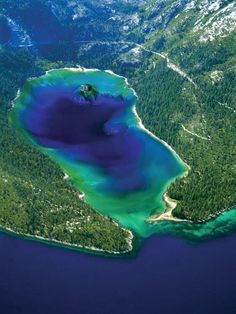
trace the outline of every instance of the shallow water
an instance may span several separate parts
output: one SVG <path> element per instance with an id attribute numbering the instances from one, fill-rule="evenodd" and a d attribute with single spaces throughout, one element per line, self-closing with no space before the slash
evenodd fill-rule
<path id="1" fill-rule="evenodd" d="M 154 212 L 163 212 L 165 207 L 162 196 L 166 188 L 176 177 L 184 174 L 186 167 L 174 153 L 161 142 L 149 134 L 139 126 L 139 118 L 135 115 L 134 108 L 137 98 L 134 92 L 128 85 L 125 79 L 109 72 L 101 71 L 92 71 L 86 72 L 67 69 L 51 71 L 41 78 L 30 80 L 23 88 L 20 95 L 17 99 L 12 114 L 13 123 L 42 150 L 55 159 L 69 176 L 71 181 L 80 191 L 84 192 L 86 201 L 92 206 L 109 216 L 116 219 L 123 225 L 131 228 L 144 237 L 150 234 L 150 226 L 144 221 Z M 92 95 L 84 94 L 83 88 L 91 88 Z"/>
<path id="2" fill-rule="evenodd" d="M 81 191 L 85 193 L 85 201 L 102 213 L 115 219 L 124 226 L 130 228 L 143 237 L 147 237 L 155 233 L 172 234 L 182 235 L 191 239 L 204 239 L 224 234 L 236 228 L 236 209 L 226 212 L 215 219 L 203 224 L 193 224 L 189 222 L 170 222 L 164 221 L 153 224 L 146 223 L 146 219 L 153 213 L 161 213 L 166 209 L 162 197 L 169 184 L 186 171 L 186 166 L 177 155 L 162 142 L 142 128 L 140 121 L 134 110 L 137 97 L 134 91 L 124 78 L 107 71 L 72 69 L 51 70 L 42 77 L 29 80 L 22 89 L 15 102 L 15 106 L 11 114 L 11 120 L 17 129 L 21 132 L 35 145 L 45 153 L 51 156 L 69 176 L 71 183 Z"/>

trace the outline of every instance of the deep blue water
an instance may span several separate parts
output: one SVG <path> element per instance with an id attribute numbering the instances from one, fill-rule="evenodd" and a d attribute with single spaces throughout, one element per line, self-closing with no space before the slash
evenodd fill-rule
<path id="1" fill-rule="evenodd" d="M 236 285 L 236 235 L 193 246 L 188 244 L 177 238 L 156 236 L 147 240 L 136 258 L 132 259 L 110 259 L 71 251 L 15 238 L 0 233 L 0 314 L 14 314 L 18 313 L 31 314 L 78 314 L 168 314 L 172 313 L 189 314 L 231 314 L 236 313 L 236 301 L 235 297 Z"/>
<path id="2" fill-rule="evenodd" d="M 11 36 L 11 32 L 6 18 L 2 16 L 0 16 L 0 44 L 4 44 L 10 40 Z"/>
<path id="3" fill-rule="evenodd" d="M 7 13 L 13 20 L 17 20 L 22 27 L 28 31 L 33 41 L 33 42 L 40 43 L 56 42 L 65 40 L 69 41 L 73 39 L 72 36 L 69 25 L 66 27 L 63 26 L 52 12 L 43 4 L 36 0 L 29 1 L 29 4 L 19 10 L 15 9 L 11 9 L 11 6 L 7 7 Z"/>
<path id="4" fill-rule="evenodd" d="M 170 150 L 160 141 L 152 136 L 140 127 L 139 120 L 134 111 L 137 98 L 134 91 L 128 84 L 124 77 L 120 77 L 109 71 L 85 70 L 77 68 L 71 69 L 61 69 L 51 70 L 41 77 L 28 80 L 24 85 L 15 101 L 15 105 L 10 115 L 10 119 L 14 127 L 42 151 L 50 156 L 62 169 L 68 176 L 75 187 L 85 193 L 85 201 L 105 215 L 117 220 L 123 226 L 130 228 L 143 237 L 147 237 L 157 231 L 151 224 L 147 224 L 146 220 L 155 210 L 160 213 L 164 211 L 163 193 L 171 182 L 186 172 L 186 165 Z"/>

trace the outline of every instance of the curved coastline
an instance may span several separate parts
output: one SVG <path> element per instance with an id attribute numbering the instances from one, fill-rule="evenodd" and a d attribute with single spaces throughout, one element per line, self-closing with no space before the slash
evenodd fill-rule
<path id="1" fill-rule="evenodd" d="M 164 211 L 161 215 L 165 214 L 168 209 L 168 202 L 166 202 L 166 198 L 164 197 L 167 193 L 168 187 L 175 181 L 177 177 L 181 178 L 182 177 L 186 177 L 191 169 L 191 167 L 184 161 L 181 158 L 177 153 L 168 143 L 161 139 L 146 128 L 143 123 L 139 115 L 138 116 L 136 105 L 132 105 L 132 111 L 137 119 L 138 127 L 153 138 L 164 145 L 173 155 L 177 159 L 179 163 L 183 164 L 186 168 L 185 172 L 179 176 L 171 179 L 168 183 L 163 191 L 163 199 L 166 204 L 166 207 Z M 75 72 L 100 72 L 101 70 L 94 68 L 89 69 L 81 66 L 77 64 L 77 67 L 67 67 L 56 69 L 52 69 L 45 71 L 45 75 L 56 70 L 67 70 Z M 137 102 L 139 98 L 135 90 L 130 85 L 127 78 L 121 75 L 116 74 L 111 70 L 105 70 L 103 71 L 124 80 L 127 86 L 133 93 L 137 100 Z M 20 97 L 21 93 L 20 89 L 18 89 L 17 94 L 12 103 L 11 109 L 13 109 L 18 98 Z M 85 199 L 86 195 L 82 190 L 81 193 L 81 199 Z M 155 216 L 155 212 L 147 221 L 148 222 L 153 221 L 153 216 Z M 31 77 L 26 81 L 29 81 L 39 78 L 37 77 Z M 171 210 L 171 220 L 175 220 L 175 217 L 173 216 Z M 176 221 L 185 221 L 187 220 L 176 218 Z M 164 220 L 166 216 L 164 215 L 163 218 Z M 68 174 L 65 175 L 69 178 Z"/>
<path id="2" fill-rule="evenodd" d="M 68 242 L 61 241 L 54 239 L 50 239 L 45 237 L 34 235 L 22 233 L 16 231 L 11 228 L 5 227 L 1 225 L 0 226 L 0 232 L 8 234 L 17 237 L 28 240 L 37 241 L 37 242 L 46 244 L 50 246 L 53 246 L 60 247 L 76 251 L 104 256 L 108 256 L 108 257 L 112 256 L 116 257 L 115 256 L 119 257 L 126 256 L 132 253 L 134 249 L 134 237 L 133 233 L 129 230 L 124 228 L 121 229 L 125 230 L 128 234 L 127 241 L 128 245 L 128 249 L 124 251 L 114 251 L 106 250 L 94 247 L 95 246 L 85 246 L 78 244 L 72 244 Z"/>
<path id="3" fill-rule="evenodd" d="M 196 224 L 189 220 L 179 219 L 173 216 L 172 212 L 176 205 L 178 201 L 173 200 L 168 197 L 168 186 L 178 177 L 184 177 L 188 175 L 190 169 L 190 166 L 185 163 L 171 146 L 163 140 L 159 138 L 147 129 L 144 126 L 141 119 L 138 114 L 136 109 L 136 105 L 132 106 L 132 110 L 136 118 L 138 123 L 138 127 L 153 138 L 163 144 L 174 156 L 178 161 L 185 165 L 186 170 L 181 175 L 171 179 L 163 189 L 163 199 L 166 205 L 165 211 L 157 216 L 155 213 L 149 217 L 146 221 L 147 223 L 168 222 L 183 223 L 187 223 Z M 79 250 L 92 251 L 96 253 L 107 254 L 112 254 L 117 255 L 129 253 L 133 250 L 132 242 L 133 238 L 133 232 L 123 227 L 123 229 L 129 231 L 129 240 L 130 250 L 125 252 L 117 252 L 105 251 L 92 247 L 83 247 L 79 245 L 75 245 L 68 243 L 61 242 L 56 240 L 51 240 L 43 238 L 38 236 L 24 235 L 18 234 L 21 236 L 37 240 L 37 241 L 50 242 L 60 246 L 70 247 L 73 249 Z M 52 69 L 46 72 L 46 74 L 52 71 L 59 70 L 70 70 L 75 72 L 79 71 L 88 72 L 101 71 L 98 69 L 89 69 L 78 67 L 79 68 L 74 68 Z M 129 86 L 128 79 L 113 72 L 109 70 L 103 71 L 118 77 L 124 79 L 128 88 L 133 90 L 134 95 L 139 99 L 134 89 Z M 209 220 L 213 220 L 226 211 L 231 209 L 235 209 L 234 207 L 229 209 L 220 211 L 217 215 L 213 217 L 209 217 Z M 17 95 L 12 103 L 14 108 L 15 102 L 21 94 L 19 89 Z M 81 199 L 86 200 L 86 194 L 81 190 Z M 2 227 L 2 229 L 17 234 L 14 230 L 9 229 Z M 209 221 L 206 220 L 198 223 L 207 223 Z M 65 179 L 71 178 L 67 173 Z M 29 81 L 36 78 L 31 78 L 27 81 Z"/>
<path id="4" fill-rule="evenodd" d="M 171 180 L 170 181 L 165 188 L 163 192 L 163 200 L 166 204 L 165 211 L 161 214 L 157 214 L 153 213 L 146 221 L 147 223 L 166 222 L 170 221 L 171 222 L 185 222 L 193 224 L 199 224 L 199 223 L 203 224 L 211 221 L 228 211 L 234 210 L 236 209 L 236 205 L 226 209 L 223 209 L 214 215 L 212 215 L 207 219 L 200 221 L 195 222 L 190 219 L 183 219 L 173 216 L 173 211 L 177 205 L 177 201 L 172 199 L 168 195 L 168 187 L 175 181 L 177 177 Z M 163 144 L 168 150 L 172 152 L 172 153 L 179 162 L 185 165 L 186 169 L 184 173 L 178 177 L 183 178 L 187 177 L 191 168 L 186 162 L 182 160 L 178 154 L 168 143 L 161 139 L 146 128 L 143 123 L 141 118 L 138 114 L 136 105 L 134 105 L 132 110 L 138 121 L 139 128 L 155 139 Z M 104 70 L 104 71 L 125 80 L 127 86 L 131 89 L 138 100 L 139 98 L 135 90 L 130 85 L 127 78 L 121 75 L 119 75 L 111 70 Z M 64 69 L 72 70 L 77 72 L 77 70 L 86 72 L 101 71 L 96 68 L 92 69 L 88 69 L 79 65 L 77 68 L 69 68 L 65 67 Z M 85 197 L 85 193 L 83 192 L 83 198 Z M 48 71 L 53 71 L 53 69 Z"/>
<path id="5" fill-rule="evenodd" d="M 168 221 L 177 221 L 175 222 L 187 221 L 191 222 L 191 220 L 182 219 L 180 218 L 174 217 L 172 213 L 174 209 L 177 205 L 177 201 L 173 200 L 172 201 L 172 202 L 176 202 L 174 207 L 170 206 L 171 201 L 168 195 L 168 187 L 175 181 L 177 177 L 170 180 L 170 181 L 165 188 L 165 190 L 163 193 L 163 199 L 166 205 L 165 211 L 161 214 L 156 216 L 155 213 L 150 216 L 146 221 L 146 222 L 150 223 L 167 220 Z M 177 153 L 168 143 L 161 139 L 146 128 L 143 123 L 141 118 L 138 114 L 136 105 L 132 106 L 132 110 L 134 114 L 138 121 L 138 124 L 139 128 L 156 140 L 163 144 L 175 157 L 179 162 L 185 165 L 186 169 L 184 173 L 178 177 L 182 178 L 187 177 L 191 168 L 185 161 L 184 162 L 181 158 Z M 104 71 L 120 78 L 124 79 L 127 86 L 132 90 L 138 101 L 139 98 L 135 90 L 130 85 L 127 78 L 121 75 L 119 75 L 115 73 L 111 70 L 106 70 Z M 79 66 L 78 65 L 78 70 L 80 70 L 86 72 L 101 71 L 98 69 L 89 69 Z M 76 71 L 77 68 L 63 68 L 66 69 Z M 83 193 L 83 197 L 85 197 L 85 193 Z M 171 209 L 168 208 L 171 207 Z M 54 70 L 49 70 L 52 71 Z"/>

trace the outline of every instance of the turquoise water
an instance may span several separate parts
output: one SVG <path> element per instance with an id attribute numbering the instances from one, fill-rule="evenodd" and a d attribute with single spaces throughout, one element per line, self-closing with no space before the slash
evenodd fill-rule
<path id="1" fill-rule="evenodd" d="M 124 78 L 107 71 L 83 71 L 79 69 L 63 69 L 51 71 L 41 77 L 29 80 L 22 89 L 15 102 L 14 108 L 11 114 L 11 119 L 16 128 L 41 150 L 55 160 L 69 177 L 70 182 L 78 189 L 85 193 L 85 201 L 102 213 L 116 220 L 122 225 L 131 229 L 144 238 L 156 233 L 170 233 L 183 235 L 191 239 L 203 239 L 222 234 L 235 228 L 236 209 L 229 211 L 209 222 L 202 224 L 195 224 L 188 222 L 173 222 L 163 221 L 150 224 L 145 221 L 153 214 L 162 214 L 165 210 L 163 195 L 169 185 L 178 177 L 183 176 L 187 169 L 181 159 L 163 143 L 153 136 L 140 126 L 139 119 L 135 113 L 135 106 L 137 97 Z"/>

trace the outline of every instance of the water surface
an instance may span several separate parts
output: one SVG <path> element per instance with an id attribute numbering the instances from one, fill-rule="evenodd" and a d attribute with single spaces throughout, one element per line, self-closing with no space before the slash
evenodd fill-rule
<path id="1" fill-rule="evenodd" d="M 0 274 L 0 307 L 1 313 L 8 314 L 50 314 L 54 313 L 61 314 L 71 313 L 86 314 L 171 314 L 175 313 L 188 314 L 234 314 L 236 310 L 235 292 L 236 288 L 236 256 L 235 251 L 236 235 L 215 240 L 196 246 L 192 246 L 175 237 L 154 236 L 144 242 L 143 246 L 137 257 L 133 259 L 108 259 L 66 250 L 50 247 L 37 243 L 26 241 L 0 234 L 0 257 L 1 261 Z"/>
<path id="2" fill-rule="evenodd" d="M 47 72 L 44 76 L 29 80 L 20 91 L 11 114 L 11 120 L 15 127 L 34 145 L 55 160 L 69 177 L 70 183 L 85 194 L 85 201 L 102 213 L 116 220 L 122 225 L 131 229 L 142 237 L 147 237 L 155 233 L 181 235 L 191 239 L 206 239 L 230 232 L 236 228 L 236 209 L 225 212 L 221 215 L 205 223 L 195 224 L 188 222 L 176 222 L 162 221 L 151 225 L 146 221 L 153 213 L 160 214 L 165 211 L 165 204 L 163 200 L 163 194 L 171 183 L 186 172 L 186 166 L 177 155 L 164 143 L 145 130 L 142 126 L 135 110 L 137 99 L 135 92 L 129 85 L 126 79 L 108 71 L 76 69 L 61 69 Z"/>
<path id="3" fill-rule="evenodd" d="M 164 144 L 141 127 L 135 109 L 137 97 L 124 78 L 107 71 L 83 71 L 79 69 L 63 69 L 51 71 L 42 77 L 29 80 L 23 88 L 16 101 L 12 116 L 13 122 L 17 128 L 21 132 L 39 148 L 54 159 L 68 175 L 72 184 L 81 191 L 85 193 L 85 201 L 101 212 L 119 221 L 123 226 L 131 228 L 144 238 L 154 232 L 146 220 L 153 212 L 161 213 L 166 209 L 162 197 L 167 187 L 175 178 L 184 174 L 186 167 L 177 155 Z"/>

